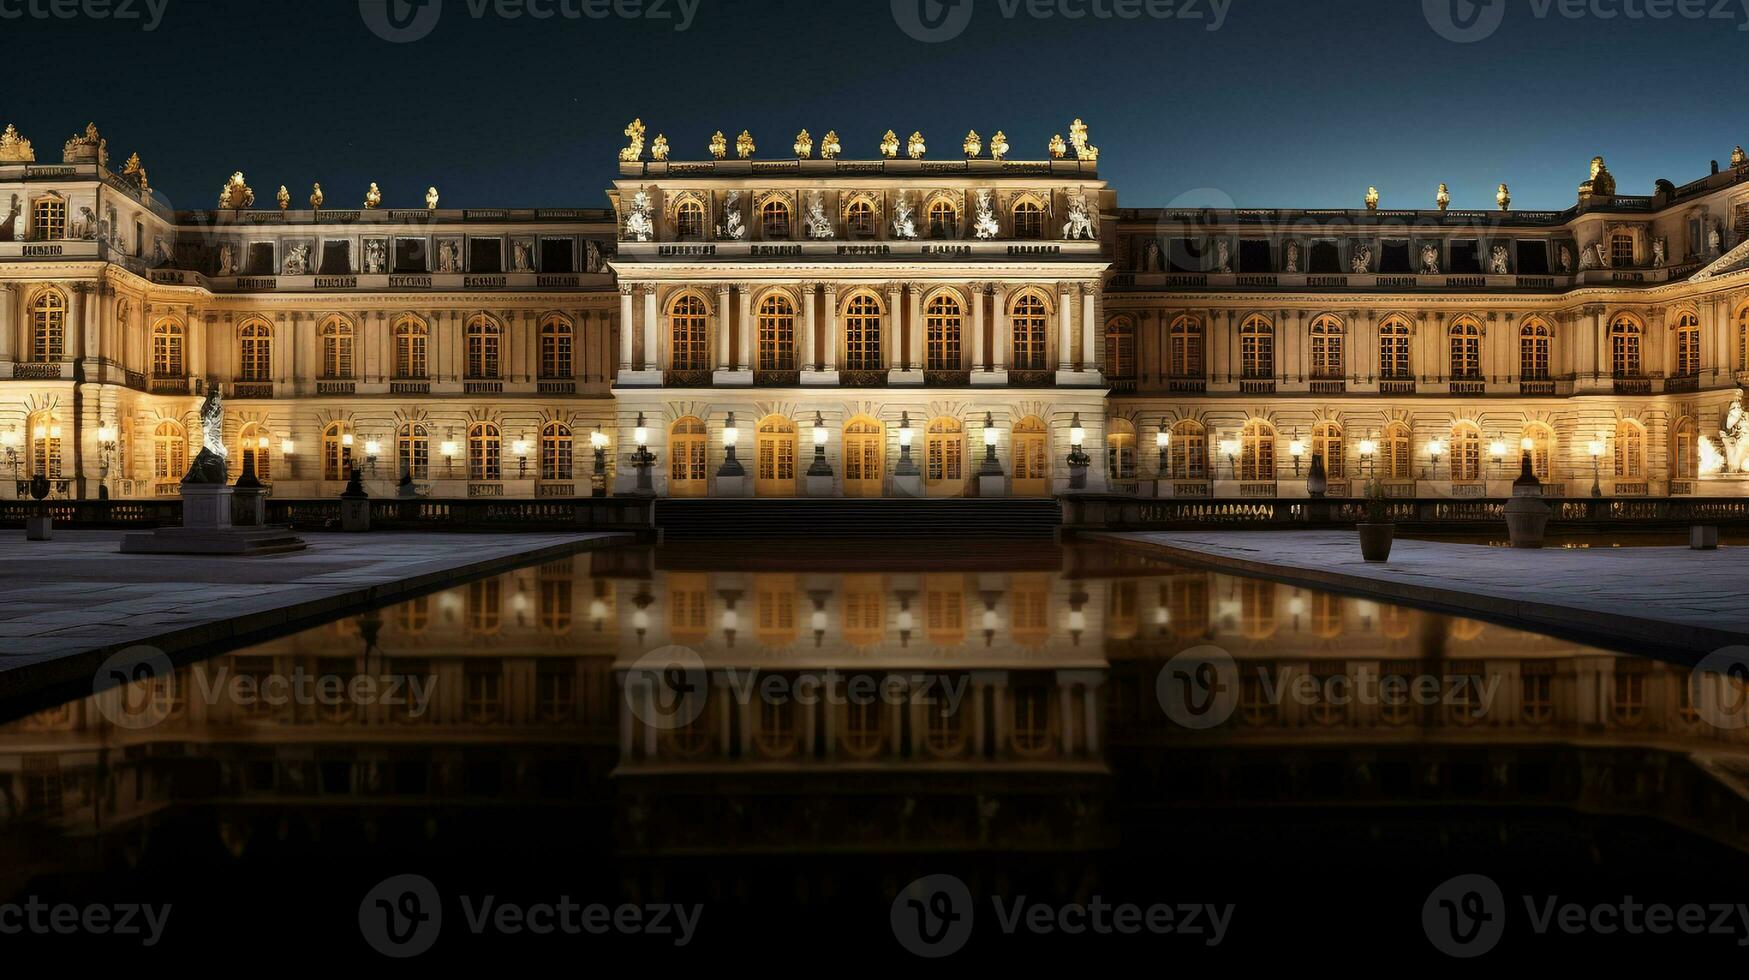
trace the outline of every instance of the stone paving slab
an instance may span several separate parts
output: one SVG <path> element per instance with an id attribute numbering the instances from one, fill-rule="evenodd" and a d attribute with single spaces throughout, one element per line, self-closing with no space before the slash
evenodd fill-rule
<path id="1" fill-rule="evenodd" d="M 1607 646 L 1671 655 L 1691 661 L 1721 647 L 1749 642 L 1749 548 L 1696 551 L 1680 547 L 1646 547 L 1520 550 L 1469 544 L 1397 539 L 1387 565 L 1364 563 L 1354 531 L 1233 531 L 1188 533 L 1168 532 L 1097 533 L 1085 537 L 1121 542 L 1181 562 L 1475 616 L 1533 630 L 1562 633 Z"/>
<path id="2" fill-rule="evenodd" d="M 457 579 L 511 569 L 590 549 L 631 543 L 633 535 L 619 533 L 443 534 L 422 533 L 306 534 L 307 551 L 271 556 L 180 556 L 119 554 L 122 531 L 56 531 L 53 542 L 27 542 L 20 531 L 0 534 L 0 698 L 88 680 L 107 655 L 136 643 L 155 646 L 169 653 L 231 645 L 320 622 L 353 607 L 378 604 Z"/>

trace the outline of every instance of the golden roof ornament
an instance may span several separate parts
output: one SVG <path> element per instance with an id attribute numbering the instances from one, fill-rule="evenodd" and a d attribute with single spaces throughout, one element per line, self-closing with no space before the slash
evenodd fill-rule
<path id="1" fill-rule="evenodd" d="M 63 162 L 69 164 L 94 162 L 100 165 L 107 165 L 107 141 L 101 138 L 94 123 L 89 123 L 83 134 L 77 134 L 64 144 Z"/>
<path id="2" fill-rule="evenodd" d="M 907 141 L 906 152 L 910 159 L 921 160 L 926 152 L 926 144 L 920 131 L 914 131 Z"/>
<path id="3" fill-rule="evenodd" d="M 291 202 L 289 190 L 285 185 L 280 185 L 277 192 L 276 198 L 277 206 L 281 212 L 287 211 Z"/>
<path id="4" fill-rule="evenodd" d="M 1511 196 L 1507 183 L 1499 183 L 1496 198 L 1498 206 L 1501 211 L 1506 211 L 1510 210 Z"/>
<path id="5" fill-rule="evenodd" d="M 243 173 L 239 171 L 232 175 L 222 189 L 219 202 L 219 209 L 244 209 L 252 207 L 255 199 L 253 190 L 247 185 Z"/>
<path id="6" fill-rule="evenodd" d="M 880 144 L 880 151 L 882 156 L 887 159 L 893 159 L 897 157 L 899 150 L 899 140 L 895 132 L 889 128 L 884 135 Z"/>
<path id="7" fill-rule="evenodd" d="M 428 211 L 434 211 L 438 209 L 440 197 L 436 186 L 429 186 L 425 196 L 425 203 Z"/>
<path id="8" fill-rule="evenodd" d="M 999 129 L 990 140 L 990 150 L 992 159 L 996 161 L 1002 161 L 1009 151 L 1010 147 L 1004 132 Z"/>
<path id="9" fill-rule="evenodd" d="M 151 190 L 146 171 L 137 152 L 130 155 L 125 163 L 122 175 L 124 179 L 131 183 L 144 195 L 149 195 Z"/>
<path id="10" fill-rule="evenodd" d="M 364 199 L 364 208 L 368 210 L 375 209 L 380 205 L 382 196 L 377 183 L 371 182 Z"/>
<path id="11" fill-rule="evenodd" d="M 808 130 L 804 127 L 796 137 L 793 148 L 798 159 L 807 159 L 811 157 L 813 148 L 813 140 Z"/>
<path id="12" fill-rule="evenodd" d="M 312 210 L 319 211 L 323 206 L 325 198 L 320 183 L 317 182 L 313 184 L 313 189 L 309 199 L 309 203 Z"/>
<path id="13" fill-rule="evenodd" d="M 1741 145 L 1737 145 L 1732 152 L 1730 159 L 1732 167 L 1740 167 L 1749 162 L 1749 156 Z"/>
<path id="14" fill-rule="evenodd" d="M 966 136 L 962 146 L 967 159 L 976 159 L 982 151 L 982 142 L 978 133 L 974 130 L 970 130 Z"/>
<path id="15" fill-rule="evenodd" d="M 755 142 L 749 131 L 745 129 L 736 139 L 736 151 L 739 159 L 750 159 L 756 151 Z"/>
<path id="16" fill-rule="evenodd" d="M 719 130 L 714 133 L 709 144 L 709 151 L 713 159 L 723 160 L 727 154 L 727 141 L 724 133 Z"/>
<path id="17" fill-rule="evenodd" d="M 834 159 L 841 153 L 842 149 L 838 134 L 833 130 L 827 133 L 821 144 L 821 159 Z"/>
<path id="18" fill-rule="evenodd" d="M 1438 210 L 1445 211 L 1449 206 L 1451 199 L 1447 184 L 1441 183 L 1436 194 L 1435 201 Z"/>
<path id="19" fill-rule="evenodd" d="M 669 159 L 670 153 L 670 145 L 664 134 L 658 134 L 652 145 L 652 158 L 656 161 L 661 162 L 665 162 Z"/>
<path id="20" fill-rule="evenodd" d="M 1089 142 L 1088 128 L 1082 119 L 1076 118 L 1072 123 L 1070 129 L 1070 143 L 1075 148 L 1077 160 L 1091 162 L 1097 162 L 1100 149 Z"/>
<path id="21" fill-rule="evenodd" d="M 644 139 L 646 128 L 640 118 L 636 118 L 622 131 L 628 139 L 628 145 L 620 151 L 619 158 L 621 162 L 637 162 L 641 159 L 644 148 Z"/>
<path id="22" fill-rule="evenodd" d="M 1048 144 L 1048 153 L 1050 158 L 1054 160 L 1063 159 L 1067 152 L 1067 145 L 1060 134 L 1054 134 Z"/>
<path id="23" fill-rule="evenodd" d="M 1368 190 L 1365 196 L 1365 205 L 1368 211 L 1377 211 L 1380 203 L 1380 195 L 1376 186 L 1369 186 Z"/>
<path id="24" fill-rule="evenodd" d="M 8 124 L 3 133 L 0 133 L 0 162 L 12 163 L 21 162 L 35 162 L 34 150 L 30 141 L 21 137 L 14 125 Z"/>
<path id="25" fill-rule="evenodd" d="M 1581 201 L 1594 195 L 1607 197 L 1614 196 L 1616 192 L 1616 182 L 1605 166 L 1603 157 L 1598 156 L 1593 158 L 1591 165 L 1590 178 L 1579 186 L 1579 196 Z"/>

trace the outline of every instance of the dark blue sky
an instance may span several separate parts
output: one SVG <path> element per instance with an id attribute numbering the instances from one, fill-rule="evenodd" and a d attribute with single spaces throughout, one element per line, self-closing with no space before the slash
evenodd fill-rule
<path id="1" fill-rule="evenodd" d="M 1151 0 L 1171 18 L 1097 16 L 1149 0 L 970 0 L 970 17 L 952 40 L 925 44 L 902 31 L 891 0 L 700 0 L 689 29 L 677 32 L 681 0 L 656 0 L 667 19 L 565 18 L 599 0 L 443 0 L 436 24 L 418 41 L 391 44 L 368 29 L 358 0 L 149 0 L 164 5 L 161 22 L 29 18 L 0 21 L 10 40 L 0 64 L 1 113 L 35 143 L 41 158 L 58 159 L 62 141 L 93 118 L 108 138 L 116 164 L 139 149 L 162 196 L 177 207 L 210 207 L 229 172 L 244 169 L 264 206 L 283 182 L 300 205 L 320 179 L 331 204 L 355 206 L 369 180 L 381 182 L 388 206 L 419 206 L 425 186 L 436 183 L 446 206 L 602 206 L 624 125 L 635 115 L 672 140 L 677 158 L 702 156 L 710 132 L 752 129 L 764 158 L 784 157 L 797 129 L 840 132 L 848 156 L 870 156 L 885 129 L 924 131 L 934 158 L 952 158 L 967 128 L 1007 131 L 1015 158 L 1041 156 L 1046 139 L 1083 115 L 1123 204 L 1357 207 L 1368 183 L 1379 185 L 1387 207 L 1429 207 L 1438 181 L 1450 183 L 1455 207 L 1490 207 L 1497 182 L 1510 182 L 1518 209 L 1568 207 L 1593 153 L 1604 153 L 1624 193 L 1649 193 L 1654 179 L 1691 180 L 1749 136 L 1740 96 L 1749 73 L 1749 0 L 1728 0 L 1730 20 L 1629 17 L 1649 0 L 1582 0 L 1578 19 L 1560 13 L 1572 0 L 1496 0 L 1478 10 L 1462 0 L 1376 0 L 1219 0 L 1226 17 L 1215 31 L 1215 0 Z M 1445 4 L 1445 24 L 1499 25 L 1477 43 L 1454 43 L 1433 26 Z M 144 0 L 102 0 L 147 15 Z"/>

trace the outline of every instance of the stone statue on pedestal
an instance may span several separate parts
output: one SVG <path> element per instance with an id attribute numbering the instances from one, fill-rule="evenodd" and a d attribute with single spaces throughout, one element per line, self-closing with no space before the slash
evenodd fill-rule
<path id="1" fill-rule="evenodd" d="M 1719 434 L 1719 439 L 1725 461 L 1725 473 L 1736 474 L 1749 469 L 1749 415 L 1745 411 L 1743 403 L 1745 393 L 1743 387 L 1739 385 L 1724 416 Z"/>
<path id="2" fill-rule="evenodd" d="M 200 415 L 204 446 L 194 460 L 182 482 L 187 483 L 221 485 L 227 484 L 227 457 L 223 439 L 223 415 L 222 396 L 216 386 L 209 391 L 201 406 Z"/>

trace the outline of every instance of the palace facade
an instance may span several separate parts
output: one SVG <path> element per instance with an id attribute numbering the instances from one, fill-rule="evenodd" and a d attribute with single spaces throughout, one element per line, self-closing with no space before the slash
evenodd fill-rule
<path id="1" fill-rule="evenodd" d="M 1623 196 L 1600 158 L 1565 211 L 1514 211 L 1504 184 L 1492 210 L 1453 210 L 1442 186 L 1433 210 L 1384 210 L 1373 193 L 1354 211 L 1121 209 L 1080 121 L 1035 159 L 1009 159 L 1003 134 L 930 157 L 922 136 L 887 136 L 871 159 L 841 159 L 836 134 L 763 159 L 747 133 L 733 147 L 719 133 L 700 160 L 678 161 L 634 123 L 603 209 L 474 209 L 384 208 L 374 183 L 356 205 L 256 191 L 236 173 L 213 211 L 174 211 L 155 199 L 137 155 L 117 172 L 94 125 L 67 141 L 54 164 L 8 126 L 0 150 L 0 444 L 16 495 L 40 472 L 62 498 L 171 496 L 201 443 L 198 409 L 208 391 L 224 395 L 226 448 L 235 472 L 248 460 L 278 496 L 332 496 L 357 466 L 374 494 L 391 494 L 403 477 L 430 497 L 566 497 L 633 485 L 638 446 L 654 453 L 653 488 L 667 496 L 1042 496 L 1069 486 L 1076 447 L 1087 453 L 1089 488 L 1174 496 L 1274 498 L 1304 495 L 1314 457 L 1326 466 L 1332 494 L 1359 494 L 1370 476 L 1398 496 L 1504 496 L 1523 448 L 1553 494 L 1737 494 L 1749 444 L 1736 408 L 1749 354 L 1749 160 L 1740 152 L 1699 180 Z"/>

